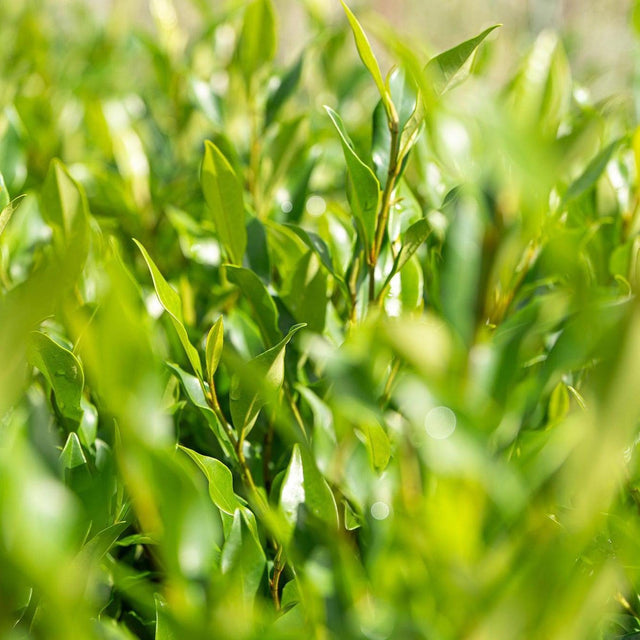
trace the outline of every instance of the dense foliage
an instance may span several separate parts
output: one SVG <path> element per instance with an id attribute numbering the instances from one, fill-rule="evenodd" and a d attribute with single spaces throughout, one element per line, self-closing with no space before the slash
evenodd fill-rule
<path id="1" fill-rule="evenodd" d="M 510 83 L 499 91 L 483 80 L 495 26 L 433 58 L 376 20 L 366 21 L 368 37 L 349 7 L 334 25 L 309 9 L 309 46 L 284 69 L 277 62 L 277 18 L 270 0 L 235 3 L 223 10 L 202 1 L 194 29 L 183 29 L 169 0 L 152 0 L 154 29 L 133 28 L 116 13 L 98 23 L 83 4 L 29 2 L 6 8 L 0 30 L 0 469 L 0 636 L 7 639 L 248 638 L 608 639 L 640 636 L 640 471 L 637 448 L 640 409 L 639 196 L 640 141 L 628 103 L 614 99 L 595 104 L 572 77 L 560 39 L 542 33 Z M 370 45 L 372 35 L 394 66 L 384 75 Z"/>

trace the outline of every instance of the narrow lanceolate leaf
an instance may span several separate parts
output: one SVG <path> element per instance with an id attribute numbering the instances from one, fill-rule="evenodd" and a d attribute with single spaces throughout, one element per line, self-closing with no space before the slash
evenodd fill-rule
<path id="1" fill-rule="evenodd" d="M 313 459 L 307 452 L 303 452 L 298 444 L 294 444 L 292 456 L 283 481 L 280 494 L 280 507 L 292 531 L 295 526 L 302 509 L 332 528 L 336 528 L 338 524 L 338 516 L 336 503 L 332 492 L 325 479 L 317 468 Z"/>
<path id="2" fill-rule="evenodd" d="M 282 385 L 284 381 L 284 364 L 285 348 L 297 331 L 304 327 L 304 324 L 297 324 L 290 329 L 286 337 L 275 346 L 259 355 L 247 364 L 246 375 L 242 376 L 241 383 L 238 377 L 234 378 L 230 395 L 230 409 L 234 426 L 240 431 L 244 430 L 245 436 L 253 426 L 261 409 L 269 399 Z"/>
<path id="3" fill-rule="evenodd" d="M 214 504 L 223 512 L 233 516 L 236 510 L 243 507 L 233 490 L 233 480 L 231 471 L 220 461 L 214 458 L 200 454 L 193 450 L 183 446 L 178 447 L 187 454 L 192 459 L 207 478 L 209 485 L 209 494 Z"/>
<path id="4" fill-rule="evenodd" d="M 287 72 L 282 77 L 276 89 L 271 92 L 268 97 L 265 108 L 265 127 L 270 125 L 274 120 L 277 113 L 296 88 L 300 80 L 304 58 L 304 54 L 302 54 Z"/>
<path id="5" fill-rule="evenodd" d="M 221 558 L 221 569 L 223 573 L 232 575 L 238 582 L 245 603 L 249 603 L 253 600 L 260 585 L 266 564 L 266 558 L 262 546 L 246 520 L 241 510 L 237 508 L 233 516 L 233 522 L 228 536 L 222 549 Z"/>
<path id="6" fill-rule="evenodd" d="M 591 189 L 596 183 L 606 168 L 614 153 L 621 144 L 626 138 L 623 137 L 616 140 L 611 143 L 596 155 L 583 172 L 569 187 L 566 192 L 563 199 L 564 204 L 582 195 Z"/>
<path id="7" fill-rule="evenodd" d="M 386 109 L 389 116 L 392 113 L 391 100 L 389 93 L 385 85 L 379 66 L 367 37 L 358 20 L 343 0 L 341 2 L 353 33 L 355 42 L 360 58 L 371 75 L 377 87 Z"/>
<path id="8" fill-rule="evenodd" d="M 63 259 L 72 273 L 81 270 L 87 257 L 89 249 L 89 228 L 88 207 L 83 189 L 75 181 L 61 161 L 55 159 L 51 162 L 42 192 L 42 211 L 45 221 L 53 228 L 53 240 L 56 250 Z"/>
<path id="9" fill-rule="evenodd" d="M 369 249 L 372 245 L 375 237 L 376 219 L 379 204 L 380 192 L 380 185 L 373 171 L 357 154 L 339 115 L 329 107 L 325 107 L 335 127 L 339 134 L 347 166 L 350 182 L 348 193 L 348 198 L 354 217 L 364 236 L 364 241 Z"/>
<path id="10" fill-rule="evenodd" d="M 79 421 L 82 417 L 82 412 L 81 402 L 84 383 L 84 376 L 81 364 L 73 353 L 56 342 L 46 334 L 38 331 L 31 334 L 28 355 L 28 359 L 31 365 L 39 369 L 53 390 L 57 406 L 61 414 L 69 419 Z"/>
<path id="11" fill-rule="evenodd" d="M 238 59 L 245 80 L 248 85 L 253 75 L 274 58 L 277 46 L 275 15 L 271 0 L 253 0 L 246 9 L 237 51 Z"/>
<path id="12" fill-rule="evenodd" d="M 167 282 L 141 243 L 134 239 L 141 252 L 150 272 L 156 293 L 160 302 L 163 307 L 169 314 L 175 329 L 189 361 L 198 378 L 202 380 L 202 369 L 199 354 L 189 340 L 186 328 L 184 324 L 181 301 L 179 295 Z"/>
<path id="13" fill-rule="evenodd" d="M 207 402 L 203 389 L 203 385 L 199 379 L 181 369 L 178 365 L 171 363 L 166 364 L 174 373 L 180 381 L 189 400 L 200 410 L 216 437 L 222 449 L 227 455 L 231 456 L 233 452 L 233 446 L 224 428 Z"/>
<path id="14" fill-rule="evenodd" d="M 15 210 L 13 203 L 10 203 L 0 210 L 0 235 L 1 235 L 9 222 Z"/>
<path id="15" fill-rule="evenodd" d="M 238 286 L 252 310 L 252 317 L 258 326 L 264 342 L 265 346 L 269 347 L 275 345 L 281 336 L 278 326 L 278 311 L 272 298 L 261 280 L 253 271 L 244 268 L 227 265 L 226 270 L 227 277 L 230 282 Z"/>
<path id="16" fill-rule="evenodd" d="M 247 243 L 247 234 L 244 219 L 244 208 L 242 186 L 232 167 L 219 148 L 210 141 L 205 141 L 205 154 L 202 168 L 201 183 L 206 202 L 212 215 L 219 239 L 232 264 L 241 265 Z"/>
<path id="17" fill-rule="evenodd" d="M 402 240 L 402 247 L 398 256 L 397 263 L 395 270 L 400 271 L 403 267 L 415 253 L 428 237 L 431 231 L 429 223 L 423 219 L 411 225 L 406 231 Z"/>
<path id="18" fill-rule="evenodd" d="M 456 80 L 464 79 L 457 75 L 462 72 L 465 64 L 471 57 L 477 48 L 488 35 L 497 28 L 501 26 L 499 23 L 488 28 L 478 35 L 436 56 L 429 61 L 425 70 L 430 75 L 430 79 L 434 90 L 437 94 L 442 94 L 454 85 Z"/>
<path id="19" fill-rule="evenodd" d="M 11 200 L 3 176 L 0 172 L 0 210 L 2 210 L 8 206 Z M 0 230 L 1 233 L 1 227 Z"/>
<path id="20" fill-rule="evenodd" d="M 399 273 L 430 234 L 431 229 L 429 223 L 422 218 L 410 226 L 406 231 L 402 239 L 402 246 L 396 258 L 392 269 L 386 279 L 383 289 L 388 285 L 395 274 Z"/>
<path id="21" fill-rule="evenodd" d="M 570 407 L 570 399 L 569 392 L 566 385 L 562 382 L 559 382 L 554 388 L 551 394 L 548 407 L 548 413 L 549 421 L 552 423 L 562 420 L 569 413 Z"/>
<path id="22" fill-rule="evenodd" d="M 388 464 L 391 454 L 391 445 L 388 436 L 380 424 L 374 420 L 366 420 L 358 429 L 367 450 L 372 468 L 377 471 L 382 471 Z"/>
<path id="23" fill-rule="evenodd" d="M 219 364 L 222 352 L 223 342 L 223 319 L 221 315 L 220 317 L 214 324 L 208 334 L 206 344 L 206 361 L 208 381 L 211 386 L 213 386 L 213 378 Z"/>

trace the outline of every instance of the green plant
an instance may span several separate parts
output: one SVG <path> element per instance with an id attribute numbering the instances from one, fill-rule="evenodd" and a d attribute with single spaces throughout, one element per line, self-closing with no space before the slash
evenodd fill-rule
<path id="1" fill-rule="evenodd" d="M 169 2 L 152 2 L 155 35 L 117 21 L 95 24 L 80 4 L 59 23 L 53 5 L 15 7 L 1 38 L 0 207 L 0 628 L 3 638 L 515 638 L 617 638 L 640 634 L 638 587 L 638 339 L 638 135 L 626 104 L 591 104 L 575 86 L 560 40 L 543 33 L 509 85 L 495 93 L 484 81 L 475 54 L 496 26 L 431 59 L 376 21 L 370 27 L 398 65 L 383 75 L 360 22 L 345 4 L 343 22 L 328 26 L 309 8 L 313 39 L 304 53 L 283 71 L 276 64 L 276 15 L 270 0 L 253 0 L 220 10 L 196 2 L 201 20 L 194 34 L 182 30 Z"/>

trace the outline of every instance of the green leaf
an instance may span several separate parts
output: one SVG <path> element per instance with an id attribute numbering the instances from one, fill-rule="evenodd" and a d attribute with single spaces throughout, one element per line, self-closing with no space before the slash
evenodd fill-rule
<path id="1" fill-rule="evenodd" d="M 612 142 L 595 156 L 587 166 L 583 172 L 568 188 L 563 198 L 563 204 L 575 199 L 587 192 L 594 186 L 606 168 L 614 153 L 626 138 L 622 137 Z"/>
<path id="2" fill-rule="evenodd" d="M 454 85 L 454 81 L 460 79 L 459 71 L 461 72 L 465 64 L 485 38 L 493 31 L 502 25 L 497 24 L 488 28 L 478 35 L 436 56 L 429 61 L 425 70 L 430 76 L 434 90 L 438 94 L 442 94 Z"/>
<path id="3" fill-rule="evenodd" d="M 381 471 L 385 469 L 390 459 L 391 453 L 391 447 L 389 439 L 385 431 L 379 423 L 374 419 L 369 419 L 362 422 L 358 427 L 358 431 L 366 447 L 372 468 L 376 471 Z"/>
<path id="4" fill-rule="evenodd" d="M 409 227 L 404 234 L 402 241 L 402 246 L 396 258 L 392 269 L 386 279 L 383 288 L 386 288 L 395 274 L 399 273 L 427 238 L 431 231 L 430 226 L 426 219 L 421 219 Z"/>
<path id="5" fill-rule="evenodd" d="M 60 460 L 64 469 L 73 469 L 87 464 L 87 460 L 77 435 L 75 432 L 71 432 L 68 437 L 60 456 Z"/>
<path id="6" fill-rule="evenodd" d="M 247 365 L 247 369 L 241 380 L 238 376 L 234 377 L 230 394 L 230 408 L 234 426 L 239 430 L 247 434 L 253 426 L 262 407 L 269 399 L 282 385 L 284 381 L 284 359 L 286 346 L 297 332 L 306 325 L 298 324 L 290 328 L 286 337 L 275 346 L 252 359 Z"/>
<path id="7" fill-rule="evenodd" d="M 410 312 L 419 310 L 423 307 L 424 279 L 421 265 L 415 254 L 399 272 L 401 284 L 401 290 L 400 297 L 403 311 Z"/>
<path id="8" fill-rule="evenodd" d="M 271 0 L 253 0 L 248 6 L 245 12 L 243 24 L 237 50 L 238 59 L 246 84 L 249 85 L 254 74 L 261 69 L 275 57 L 277 45 L 277 36 L 274 9 Z"/>
<path id="9" fill-rule="evenodd" d="M 173 325 L 176 331 L 190 363 L 198 378 L 202 380 L 202 370 L 200 358 L 197 351 L 190 341 L 184 324 L 181 301 L 178 294 L 167 282 L 141 243 L 134 239 L 134 240 L 141 252 L 150 272 L 156 293 L 162 306 L 169 314 Z"/>
<path id="10" fill-rule="evenodd" d="M 327 279 L 326 272 L 321 268 L 319 259 L 314 251 L 308 251 L 296 264 L 294 269 L 287 274 L 286 280 L 280 290 L 280 297 L 296 321 L 308 324 L 309 330 L 320 333 L 324 330 L 328 300 L 327 291 Z"/>
<path id="11" fill-rule="evenodd" d="M 54 392 L 57 407 L 62 415 L 74 421 L 80 421 L 83 413 L 81 402 L 84 383 L 84 375 L 82 367 L 79 361 L 73 353 L 56 342 L 43 332 L 32 332 L 29 345 L 28 358 L 31 365 L 39 369 Z"/>
<path id="12" fill-rule="evenodd" d="M 265 109 L 265 129 L 274 121 L 275 117 L 282 106 L 295 90 L 300 80 L 304 58 L 304 52 L 284 75 L 276 87 L 268 96 Z"/>
<path id="13" fill-rule="evenodd" d="M 360 24 L 355 16 L 343 0 L 340 0 L 350 25 L 360 58 L 371 75 L 377 87 L 386 109 L 389 118 L 394 110 L 392 106 L 390 95 L 386 87 L 377 61 L 373 53 L 371 46 L 365 33 Z"/>
<path id="14" fill-rule="evenodd" d="M 376 221 L 380 196 L 380 183 L 369 166 L 363 162 L 357 154 L 339 115 L 329 107 L 324 106 L 340 136 L 350 180 L 348 195 L 349 202 L 355 219 L 363 235 L 363 239 L 368 248 L 372 247 L 375 237 Z"/>
<path id="15" fill-rule="evenodd" d="M 566 385 L 562 382 L 559 382 L 554 388 L 550 396 L 548 411 L 548 416 L 551 423 L 561 420 L 569 413 L 570 405 L 570 399 L 569 392 Z"/>
<path id="16" fill-rule="evenodd" d="M 374 111 L 372 125 L 372 158 L 376 175 L 383 189 L 386 184 L 390 159 L 391 136 L 383 102 L 379 101 Z M 416 110 L 418 90 L 416 86 L 401 69 L 396 69 L 389 77 L 389 87 L 394 104 L 397 108 L 399 130 L 401 134 Z"/>
<path id="17" fill-rule="evenodd" d="M 4 210 L 9 204 L 11 200 L 10 196 L 5 183 L 2 173 L 0 173 L 0 210 Z M 0 226 L 0 234 L 2 231 L 3 226 Z M 2 219 L 0 215 L 0 222 Z"/>
<path id="18" fill-rule="evenodd" d="M 418 249 L 425 241 L 431 232 L 430 225 L 426 220 L 422 219 L 410 226 L 405 233 L 402 240 L 402 247 L 398 255 L 396 271 L 400 271 Z"/>
<path id="19" fill-rule="evenodd" d="M 203 191 L 208 207 L 211 212 L 219 239 L 232 264 L 241 265 L 247 243 L 247 235 L 244 218 L 244 209 L 242 185 L 229 162 L 216 145 L 207 140 L 205 144 L 205 153 L 202 167 L 201 182 Z"/>
<path id="20" fill-rule="evenodd" d="M 345 528 L 349 531 L 356 530 L 362 526 L 361 519 L 358 515 L 353 509 L 347 500 L 343 500 L 344 510 L 344 518 Z"/>
<path id="21" fill-rule="evenodd" d="M 233 487 L 233 479 L 231 471 L 220 461 L 214 458 L 200 454 L 193 450 L 183 446 L 179 446 L 179 449 L 186 453 L 197 465 L 207 478 L 209 485 L 209 494 L 213 502 L 220 510 L 229 515 L 233 516 L 236 510 L 243 506 L 234 492 Z"/>
<path id="22" fill-rule="evenodd" d="M 266 558 L 262 546 L 246 521 L 241 509 L 236 509 L 233 516 L 233 522 L 228 536 L 222 549 L 221 558 L 221 569 L 224 574 L 229 574 L 233 579 L 238 581 L 245 603 L 250 603 L 254 598 L 262 580 L 266 564 Z"/>
<path id="23" fill-rule="evenodd" d="M 224 329 L 222 315 L 214 324 L 208 334 L 206 344 L 206 363 L 209 386 L 213 387 L 213 379 L 221 358 L 223 343 L 223 335 Z"/>
<path id="24" fill-rule="evenodd" d="M 95 561 L 103 558 L 117 542 L 120 536 L 129 526 L 129 522 L 117 522 L 100 531 L 89 540 L 82 548 L 81 555 L 85 558 L 91 558 Z"/>
<path id="25" fill-rule="evenodd" d="M 6 206 L 0 210 L 0 235 L 1 235 L 9 222 L 15 210 L 15 208 L 11 202 Z"/>
<path id="26" fill-rule="evenodd" d="M 165 610 L 168 606 L 159 595 L 155 594 L 156 619 L 155 640 L 177 640 L 177 635 L 175 634 L 171 624 L 168 619 L 168 616 Z"/>
<path id="27" fill-rule="evenodd" d="M 323 239 L 316 232 L 308 231 L 297 225 L 290 224 L 283 225 L 293 231 L 305 244 L 309 248 L 316 253 L 321 263 L 330 274 L 336 281 L 346 297 L 349 297 L 348 289 L 343 277 L 335 268 L 333 262 L 329 248 Z"/>
<path id="28" fill-rule="evenodd" d="M 64 165 L 59 160 L 53 159 L 50 165 L 42 191 L 42 213 L 46 221 L 53 229 L 53 238 L 56 251 L 77 270 L 81 269 L 87 257 L 89 249 L 89 235 L 88 208 L 84 191 L 73 179 Z"/>
<path id="29" fill-rule="evenodd" d="M 278 326 L 278 311 L 271 296 L 258 276 L 251 270 L 230 265 L 225 265 L 228 280 L 239 288 L 252 310 L 252 317 L 259 327 L 265 346 L 269 347 L 277 343 L 281 335 Z"/>
<path id="30" fill-rule="evenodd" d="M 233 447 L 223 427 L 207 402 L 203 391 L 201 382 L 194 376 L 189 374 L 173 363 L 166 363 L 169 368 L 176 374 L 181 383 L 190 401 L 199 409 L 206 419 L 211 429 L 216 436 L 224 452 L 228 455 L 233 454 Z"/>
<path id="31" fill-rule="evenodd" d="M 326 481 L 316 466 L 310 454 L 304 450 L 296 443 L 293 448 L 292 456 L 282 483 L 280 495 L 280 506 L 291 531 L 295 528 L 298 518 L 299 509 L 303 506 L 314 516 L 334 529 L 338 527 L 338 515 L 336 502 L 332 492 Z"/>

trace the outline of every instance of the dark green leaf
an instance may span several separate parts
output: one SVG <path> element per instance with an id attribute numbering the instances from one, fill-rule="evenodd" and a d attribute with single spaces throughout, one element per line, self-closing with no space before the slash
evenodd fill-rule
<path id="1" fill-rule="evenodd" d="M 265 346 L 269 347 L 277 343 L 280 337 L 278 326 L 278 313 L 274 302 L 260 278 L 253 272 L 247 269 L 230 265 L 225 265 L 228 280 L 239 288 L 252 311 L 252 317 L 259 327 Z"/>

